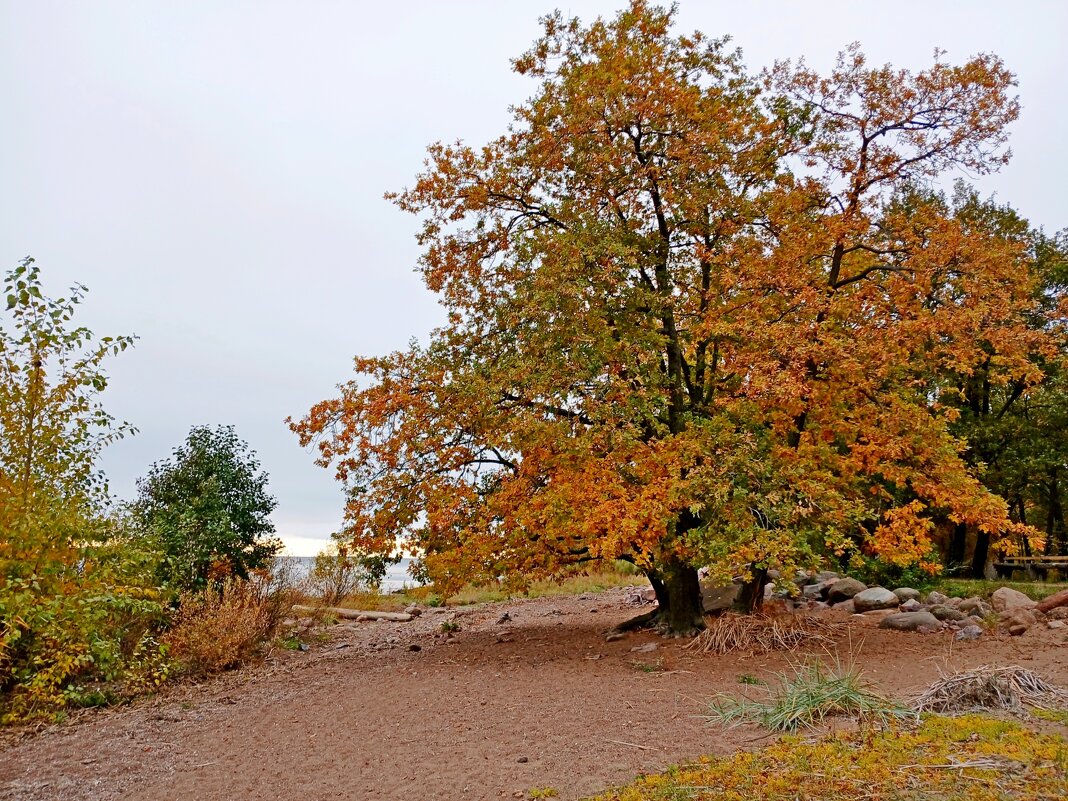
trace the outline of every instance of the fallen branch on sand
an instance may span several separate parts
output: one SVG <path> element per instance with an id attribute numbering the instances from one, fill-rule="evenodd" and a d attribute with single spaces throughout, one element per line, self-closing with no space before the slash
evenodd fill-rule
<path id="1" fill-rule="evenodd" d="M 320 614 L 333 616 L 338 618 L 358 621 L 375 620 L 383 620 L 397 622 L 407 622 L 413 619 L 411 614 L 403 612 L 391 612 L 372 610 L 358 610 L 335 607 L 316 607 L 300 605 L 295 605 L 292 609 L 296 612 L 306 614 Z"/>
<path id="2" fill-rule="evenodd" d="M 606 738 L 602 738 L 607 742 L 615 744 L 627 746 L 643 750 L 659 751 L 662 749 L 652 746 Z"/>

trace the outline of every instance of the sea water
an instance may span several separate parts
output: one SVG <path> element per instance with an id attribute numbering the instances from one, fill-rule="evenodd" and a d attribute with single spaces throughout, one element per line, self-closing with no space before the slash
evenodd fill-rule
<path id="1" fill-rule="evenodd" d="M 380 588 L 381 592 L 389 593 L 408 587 L 419 586 L 420 582 L 416 581 L 409 573 L 409 566 L 413 560 L 406 557 L 396 564 L 389 566 L 385 577 Z M 278 556 L 275 561 L 285 575 L 288 581 L 295 583 L 304 579 L 311 572 L 315 562 L 315 557 L 289 556 Z"/>

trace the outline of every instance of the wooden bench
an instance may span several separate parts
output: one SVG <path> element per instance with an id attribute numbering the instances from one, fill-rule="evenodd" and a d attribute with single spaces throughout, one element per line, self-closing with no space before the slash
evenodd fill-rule
<path id="1" fill-rule="evenodd" d="M 1000 561 L 993 564 L 999 578 L 1011 578 L 1015 570 L 1026 570 L 1028 578 L 1034 580 L 1046 580 L 1050 570 L 1055 570 L 1063 574 L 1068 574 L 1068 556 L 1014 556 L 1005 557 Z"/>

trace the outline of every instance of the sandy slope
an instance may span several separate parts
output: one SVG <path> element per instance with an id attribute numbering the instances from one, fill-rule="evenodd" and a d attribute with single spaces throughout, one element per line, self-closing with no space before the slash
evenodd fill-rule
<path id="1" fill-rule="evenodd" d="M 261 666 L 225 676 L 204 686 L 180 688 L 128 708 L 93 715 L 0 750 L 0 799 L 84 801 L 103 799 L 183 800 L 276 799 L 487 799 L 525 797 L 531 788 L 555 787 L 561 799 L 575 799 L 647 771 L 699 755 L 750 747 L 762 736 L 757 730 L 707 728 L 699 718 L 703 700 L 717 692 L 740 693 L 739 676 L 782 668 L 786 657 L 703 656 L 645 633 L 606 643 L 605 630 L 639 611 L 627 603 L 627 591 L 615 590 L 603 594 L 494 604 L 458 613 L 459 633 L 441 634 L 440 623 L 457 612 L 430 613 L 409 624 L 367 623 L 333 627 L 330 640 L 307 653 L 283 652 Z M 941 636 L 888 633 L 857 623 L 838 646 L 843 659 L 852 651 L 868 678 L 888 692 L 904 694 L 933 680 L 939 667 L 1019 663 L 1068 686 L 1068 660 L 1063 659 L 1065 634 L 1038 627 L 1020 638 L 985 637 L 977 642 L 957 644 Z M 631 651 L 646 642 L 658 644 L 653 652 Z M 506 610 L 513 620 L 497 623 Z"/>

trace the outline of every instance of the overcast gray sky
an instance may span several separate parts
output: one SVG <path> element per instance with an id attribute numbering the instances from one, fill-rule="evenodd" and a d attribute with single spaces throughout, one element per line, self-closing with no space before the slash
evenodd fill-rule
<path id="1" fill-rule="evenodd" d="M 141 432 L 109 450 L 103 464 L 117 496 L 132 497 L 135 478 L 182 441 L 192 424 L 232 424 L 258 453 L 280 503 L 274 519 L 292 554 L 314 554 L 339 524 L 342 496 L 330 473 L 315 466 L 282 422 L 328 396 L 351 372 L 351 358 L 403 347 L 441 321 L 437 306 L 413 271 L 415 222 L 381 197 L 412 182 L 428 143 L 459 138 L 478 144 L 504 131 L 508 105 L 527 98 L 534 84 L 510 72 L 508 60 L 528 48 L 552 2 L 355 2 L 241 0 L 202 2 L 64 2 L 0 0 L 0 270 L 32 253 L 53 295 L 77 280 L 91 289 L 80 318 L 98 334 L 137 333 L 137 347 L 113 360 L 106 407 Z M 879 2 L 705 2 L 681 0 L 680 29 L 732 36 L 754 70 L 780 58 L 801 56 L 824 70 L 843 46 L 860 40 L 872 61 L 923 69 L 937 45 L 955 62 L 981 51 L 998 53 L 1018 75 L 1024 112 L 1013 130 L 1013 163 L 979 185 L 1051 231 L 1068 226 L 1064 139 L 1068 130 L 1067 60 L 1068 4 L 1062 0 Z M 585 19 L 613 13 L 625 0 L 558 4 Z"/>

